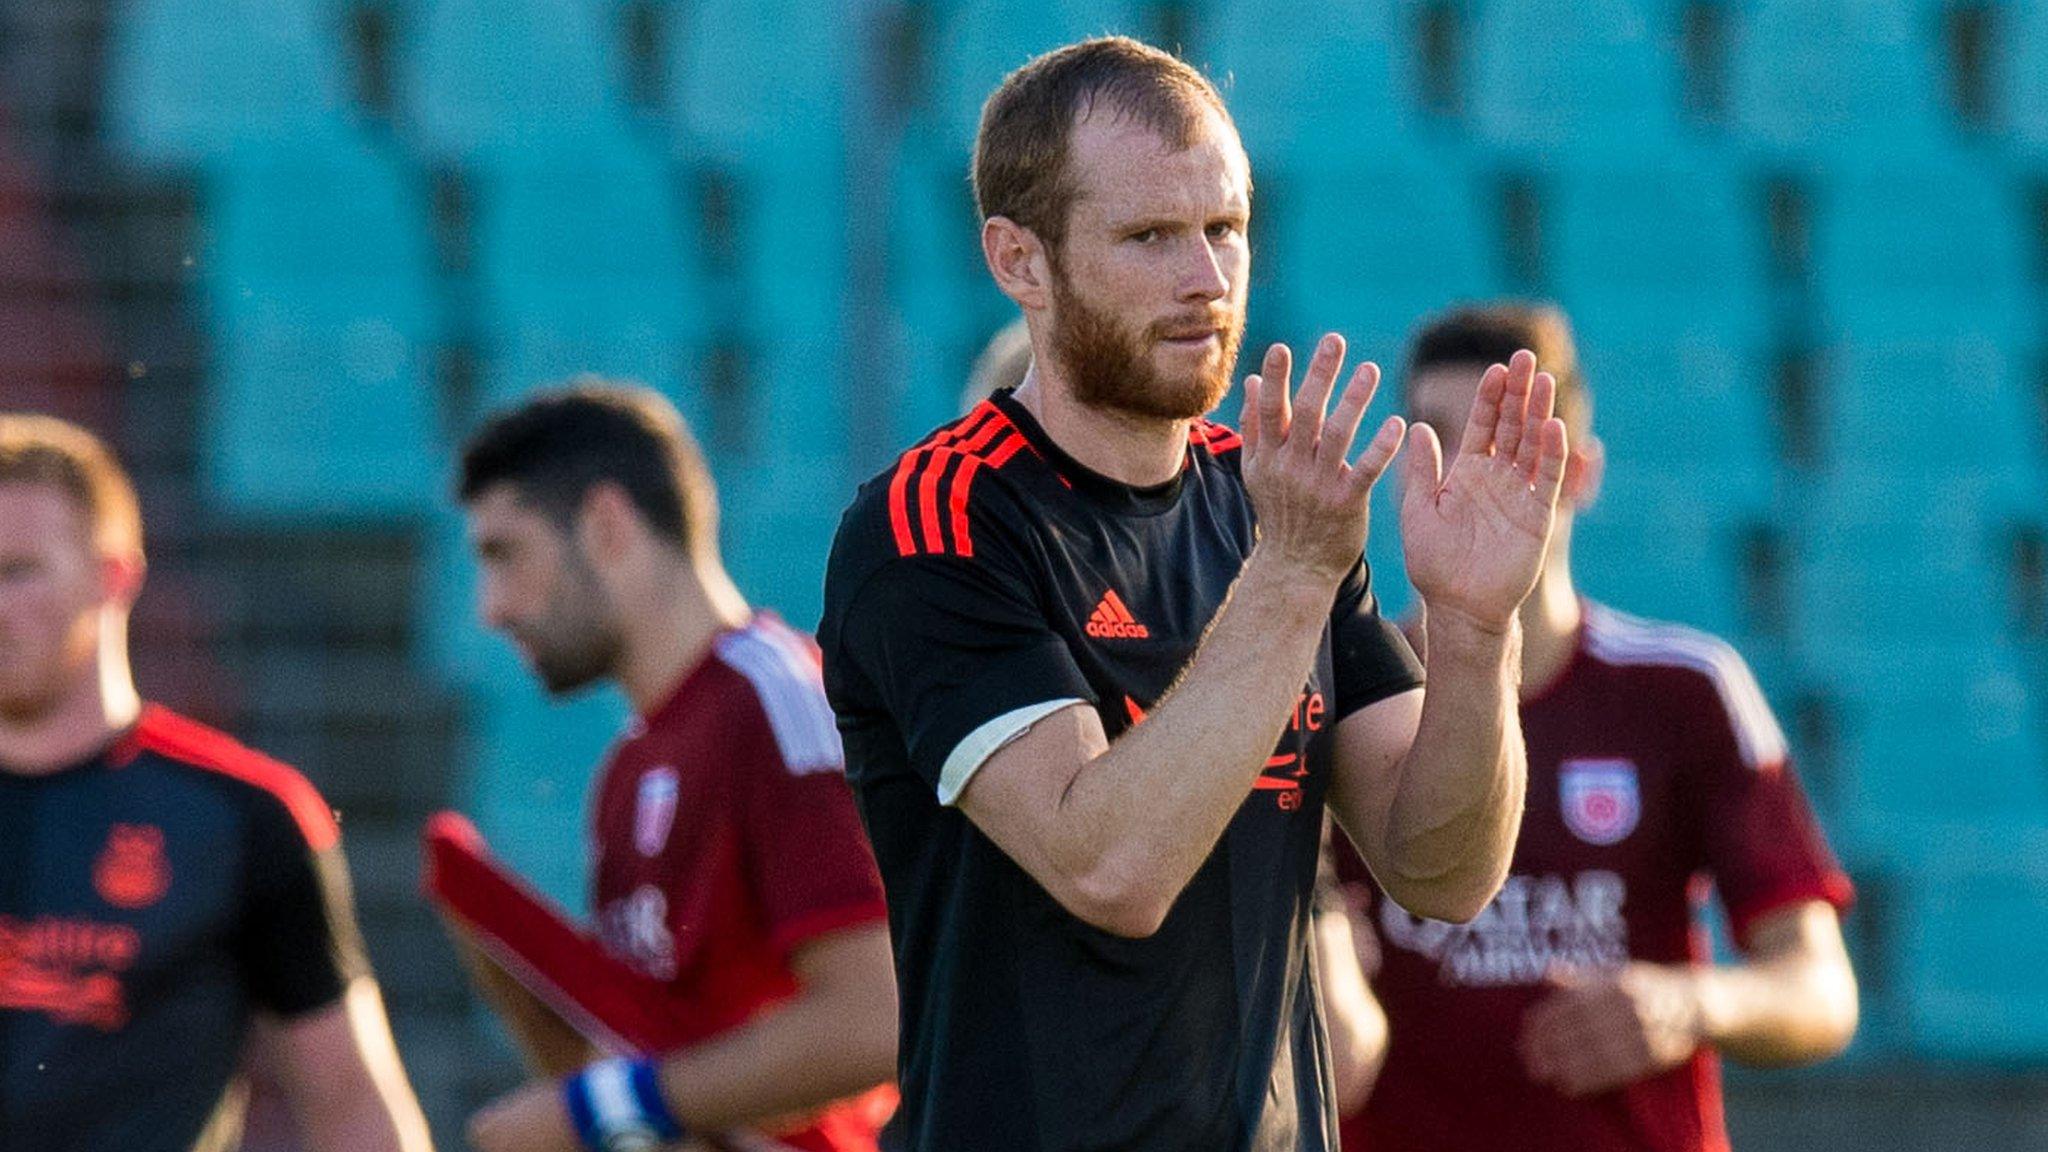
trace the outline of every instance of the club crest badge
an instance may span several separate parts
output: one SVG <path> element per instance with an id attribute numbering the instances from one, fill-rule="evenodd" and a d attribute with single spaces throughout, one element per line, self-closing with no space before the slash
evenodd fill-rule
<path id="1" fill-rule="evenodd" d="M 172 871 L 165 853 L 163 831 L 151 825 L 116 824 L 111 828 L 108 840 L 95 862 L 93 873 L 95 888 L 101 897 L 114 907 L 135 910 L 155 904 L 169 891 Z"/>
<path id="2" fill-rule="evenodd" d="M 1581 759 L 1564 761 L 1560 769 L 1559 784 L 1562 818 L 1568 829 L 1581 840 L 1597 846 L 1614 845 L 1627 837 L 1637 827 L 1642 809 L 1636 764 L 1626 759 Z"/>
<path id="3" fill-rule="evenodd" d="M 672 830 L 678 804 L 679 778 L 676 768 L 662 764 L 650 770 L 639 781 L 634 815 L 633 834 L 635 846 L 642 856 L 653 857 L 662 851 Z"/>

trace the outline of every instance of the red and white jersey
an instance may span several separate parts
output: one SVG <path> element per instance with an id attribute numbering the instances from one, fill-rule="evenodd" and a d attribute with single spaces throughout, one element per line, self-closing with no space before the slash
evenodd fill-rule
<path id="1" fill-rule="evenodd" d="M 724 633 L 660 708 L 636 720 L 608 758 L 593 809 L 594 901 L 598 934 L 608 953 L 668 984 L 701 1031 L 689 1043 L 727 1031 L 791 996 L 798 989 L 789 958 L 802 944 L 838 930 L 886 921 L 883 889 L 846 781 L 836 724 L 822 689 L 816 649 L 807 638 L 764 613 L 744 627 Z M 820 1152 L 871 1149 L 888 1105 L 871 1095 L 836 1107 L 802 1132 L 775 1134 L 786 1143 Z"/>
<path id="2" fill-rule="evenodd" d="M 1576 650 L 1561 675 L 1520 706 L 1529 759 L 1527 805 L 1510 876 L 1492 904 L 1467 926 L 1417 919 L 1383 896 L 1340 836 L 1338 868 L 1356 898 L 1367 899 L 1384 960 L 1373 986 L 1390 1020 L 1390 1054 L 1368 1106 L 1343 1129 L 1346 1152 L 1426 1152 L 1509 1147 L 1533 1152 L 1719 1152 L 1726 1149 L 1717 1061 L 1707 1052 L 1661 1075 L 1590 1099 L 1572 1100 L 1526 1077 L 1516 1047 L 1524 1013 L 1545 994 L 1545 974 L 1558 966 L 1615 968 L 1631 960 L 1673 964 L 1711 959 L 1696 913 L 1716 890 L 1741 943 L 1759 917 L 1796 903 L 1822 899 L 1845 908 L 1852 890 L 1826 845 L 1787 758 L 1785 739 L 1750 671 L 1731 646 L 1681 626 L 1645 622 L 1589 603 Z"/>

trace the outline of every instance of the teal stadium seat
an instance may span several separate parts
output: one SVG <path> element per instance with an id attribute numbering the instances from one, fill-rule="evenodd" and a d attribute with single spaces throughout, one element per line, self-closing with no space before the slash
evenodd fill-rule
<path id="1" fill-rule="evenodd" d="M 1476 137 L 1503 158 L 1544 163 L 1627 160 L 1658 153 L 1683 137 L 1680 6 L 1667 0 L 1480 0 L 1473 17 L 1468 113 Z M 1540 64 L 1530 54 L 1533 45 L 1541 45 Z"/>
<path id="2" fill-rule="evenodd" d="M 890 211 L 888 248 L 890 301 L 901 326 L 905 356 L 900 436 L 914 438 L 955 414 L 956 401 L 974 359 L 985 341 L 1018 311 L 1001 293 L 987 270 L 980 247 L 979 216 L 974 203 L 965 156 L 938 156 L 912 151 L 899 159 Z"/>
<path id="3" fill-rule="evenodd" d="M 477 617 L 477 566 L 465 536 L 465 521 L 455 502 L 455 464 L 452 451 L 447 469 L 434 490 L 438 503 L 424 520 L 418 595 L 414 628 L 414 662 L 441 682 L 478 694 L 510 690 L 522 673 L 514 649 L 485 629 Z"/>
<path id="4" fill-rule="evenodd" d="M 1893 971 L 1910 974 L 1903 987 L 1905 1039 L 1917 1055 L 1940 1061 L 1984 1061 L 2014 1065 L 2036 1065 L 2048 1055 L 2048 952 L 2048 931 L 2043 931 L 2041 910 L 2048 905 L 2048 836 L 2039 828 L 2017 837 L 2004 830 L 1994 838 L 1978 834 L 1975 845 L 1964 846 L 1962 837 L 1923 855 L 1905 875 L 1905 906 L 1898 911 Z"/>
<path id="5" fill-rule="evenodd" d="M 728 174 L 735 180 L 731 220 L 737 260 L 736 330 L 748 339 L 765 342 L 835 338 L 840 333 L 848 283 L 849 226 L 844 171 L 838 164 L 806 165 L 791 163 L 770 168 L 755 165 Z"/>
<path id="6" fill-rule="evenodd" d="M 1873 492 L 1889 477 L 1962 482 L 1978 511 L 1997 515 L 2040 513 L 2048 493 L 2048 443 L 2044 440 L 2030 357 L 1982 337 L 1844 346 L 1828 355 L 1823 402 L 1825 407 L 1824 450 L 1845 479 L 1844 493 Z"/>
<path id="7" fill-rule="evenodd" d="M 1269 277 L 1278 306 L 1291 340 L 1300 345 L 1324 330 L 1342 331 L 1358 357 L 1376 358 L 1385 366 L 1398 356 L 1417 318 L 1457 301 L 1493 295 L 1502 287 L 1480 186 L 1464 168 L 1421 152 L 1342 165 L 1312 166 L 1259 178 L 1277 189 L 1263 224 L 1262 277 Z"/>
<path id="8" fill-rule="evenodd" d="M 1801 166 L 1858 160 L 1890 162 L 1903 152 L 1931 150 L 1950 136 L 1953 125 L 1943 105 L 1936 66 L 1941 50 L 1938 15 L 1930 6 L 1858 0 L 1736 0 L 1733 13 L 1729 93 L 1731 126 L 1738 140 L 1765 157 Z"/>
<path id="9" fill-rule="evenodd" d="M 975 289 L 983 287 L 996 294 L 980 248 L 980 218 L 971 183 L 969 158 L 964 154 L 936 153 L 907 148 L 894 167 L 889 222 L 889 251 L 892 294 L 912 313 L 929 312 L 928 323 L 975 332 L 986 330 L 992 317 L 987 302 L 977 309 L 966 298 Z"/>
<path id="10" fill-rule="evenodd" d="M 672 154 L 684 165 L 698 165 L 727 188 L 735 273 L 732 329 L 747 340 L 812 339 L 839 331 L 848 253 L 846 163 L 849 121 L 848 90 L 858 73 L 857 36 L 847 4 L 809 5 L 793 0 L 765 0 L 753 3 L 676 5 L 667 41 L 666 74 Z"/>
<path id="11" fill-rule="evenodd" d="M 1748 628 L 1743 580 L 1745 535 L 1751 527 L 1772 517 L 1776 498 L 1768 392 L 1760 358 L 1714 344 L 1624 342 L 1582 332 L 1583 368 L 1594 399 L 1594 430 L 1605 446 L 1605 478 L 1594 502 L 1575 530 L 1574 565 L 1590 593 L 1630 612 L 1687 624 L 1724 636 L 1742 635 Z"/>
<path id="12" fill-rule="evenodd" d="M 1848 643 L 1804 645 L 1806 674 L 1833 703 L 1850 784 L 1855 842 L 1876 842 L 1900 836 L 1922 846 L 1932 832 L 1951 827 L 1973 827 L 2013 834 L 2048 827 L 2048 745 L 2044 745 L 2040 710 L 2030 695 L 2021 654 L 1999 642 L 1973 643 L 1961 638 L 1939 641 L 1890 636 Z"/>
<path id="13" fill-rule="evenodd" d="M 213 244 L 203 267 L 210 334 L 202 468 L 208 487 L 241 512 L 282 516 L 369 516 L 417 512 L 439 499 L 441 423 L 429 369 L 439 326 L 430 280 L 424 188 L 362 147 L 307 144 L 240 152 L 226 160 L 205 186 L 202 206 Z"/>
<path id="14" fill-rule="evenodd" d="M 1150 40 L 1149 6 L 1134 0 L 1051 0 L 1037 3 L 1024 0 L 939 0 L 928 8 L 935 22 L 926 66 L 932 79 L 927 120 L 936 150 L 966 152 L 973 140 L 983 102 L 1007 74 L 1040 52 L 1092 35 L 1118 32 Z"/>
<path id="15" fill-rule="evenodd" d="M 516 871 L 567 908 L 589 915 L 587 852 L 580 850 L 589 829 L 590 796 L 600 761 L 627 724 L 630 712 L 623 697 L 607 686 L 554 702 L 518 666 L 518 656 L 503 644 L 497 656 L 522 677 L 506 691 L 471 696 L 467 727 L 469 775 L 463 783 L 462 809 L 471 814 L 493 849 Z"/>
<path id="16" fill-rule="evenodd" d="M 1399 150 L 1416 129 L 1413 103 L 1420 83 L 1412 74 L 1414 53 L 1404 47 L 1406 29 L 1418 5 L 1411 0 L 1218 0 L 1200 24 L 1188 58 L 1204 67 L 1223 92 L 1258 175 L 1271 167 L 1350 162 Z"/>
<path id="17" fill-rule="evenodd" d="M 1989 643 L 1999 638 L 2007 609 L 1994 550 L 2001 522 L 1982 510 L 1982 486 L 1936 476 L 1890 481 L 1866 476 L 1821 484 L 1816 508 L 1799 530 L 1791 573 L 1794 605 L 1800 631 L 1817 643 L 1966 640 Z"/>
<path id="18" fill-rule="evenodd" d="M 477 173 L 474 242 L 480 329 L 489 366 L 483 391 L 487 406 L 502 406 L 535 387 L 586 371 L 637 378 L 669 394 L 693 420 L 703 416 L 695 366 L 709 332 L 710 315 L 686 185 L 674 182 L 650 152 L 623 140 L 600 147 L 580 145 L 503 157 Z"/>
<path id="19" fill-rule="evenodd" d="M 853 499 L 856 483 L 843 454 L 781 442 L 750 456 L 719 461 L 724 554 L 733 579 L 755 606 L 774 609 L 793 625 L 807 631 L 815 628 L 821 615 L 825 565 L 842 512 Z M 813 406 L 834 403 L 821 386 L 809 402 Z M 784 411 L 764 406 L 770 420 L 782 420 Z M 814 385 L 830 377 L 812 377 Z M 809 418 L 821 422 L 824 413 Z"/>
<path id="20" fill-rule="evenodd" d="M 1723 513 L 1767 508 L 1774 496 L 1774 417 L 1771 411 L 1770 384 L 1762 356 L 1740 353 L 1724 345 L 1620 340 L 1581 331 L 1582 369 L 1593 397 L 1595 432 L 1604 442 L 1613 482 L 1601 494 L 1600 503 L 1655 515 L 1656 507 L 1636 502 L 1663 496 L 1649 487 L 1662 479 L 1684 492 L 1682 499 Z"/>
<path id="21" fill-rule="evenodd" d="M 1550 289 L 1569 311 L 1585 348 L 1598 349 L 1611 344 L 1669 345 L 1674 356 L 1706 346 L 1747 351 L 1759 349 L 1769 335 L 1769 310 L 1762 192 L 1731 167 L 1696 153 L 1640 163 L 1591 164 L 1559 170 L 1549 178 L 1545 246 Z"/>
<path id="22" fill-rule="evenodd" d="M 1999 96 L 2005 133 L 2002 138 L 2037 171 L 2048 168 L 2048 4 L 2026 3 L 2001 6 L 1999 10 L 2008 23 L 2001 26 L 2004 33 L 1998 39 L 1999 54 L 1994 71 L 2001 84 Z"/>
<path id="23" fill-rule="evenodd" d="M 832 478 L 817 471 L 846 457 L 850 451 L 850 429 L 860 423 L 853 409 L 867 405 L 869 400 L 849 390 L 850 366 L 844 343 L 832 337 L 801 339 L 790 337 L 749 347 L 743 385 L 751 429 L 746 448 L 761 464 L 783 473 L 809 473 L 816 484 L 828 483 Z M 845 507 L 843 502 L 833 507 L 834 516 Z"/>
<path id="24" fill-rule="evenodd" d="M 1974 334 L 2007 341 L 2032 335 L 2037 321 L 2029 279 L 2034 240 L 2024 222 L 2024 190 L 1985 167 L 1932 156 L 1911 158 L 1888 156 L 1880 163 L 1828 172 L 1816 193 L 1815 264 L 1823 319 L 1830 330 L 1853 340 L 1947 339 Z"/>
<path id="25" fill-rule="evenodd" d="M 424 156 L 439 162 L 462 163 L 488 156 L 596 139 L 601 145 L 624 130 L 623 104 L 609 6 L 597 0 L 419 0 L 408 5 L 398 44 L 398 95 L 404 126 L 413 146 Z"/>
<path id="26" fill-rule="evenodd" d="M 329 0 L 136 0 L 112 21 L 105 112 L 107 138 L 116 152 L 147 165 L 192 165 L 215 159 L 241 145 L 345 134 L 352 120 L 341 33 L 342 6 Z"/>
<path id="27" fill-rule="evenodd" d="M 847 15 L 858 5 L 808 3 L 803 0 L 752 0 L 742 3 L 697 2 L 670 6 L 675 15 L 666 38 L 667 99 L 677 154 L 705 158 L 722 165 L 838 163 L 845 146 L 848 89 L 861 65 L 855 46 L 861 42 Z"/>
<path id="28" fill-rule="evenodd" d="M 1747 630 L 1741 595 L 1741 524 L 1724 511 L 1688 498 L 1693 493 L 1679 484 L 1619 461 L 1600 503 L 1581 517 L 1574 532 L 1573 567 L 1587 594 L 1633 614 L 1689 625 L 1721 636 L 1739 636 Z"/>

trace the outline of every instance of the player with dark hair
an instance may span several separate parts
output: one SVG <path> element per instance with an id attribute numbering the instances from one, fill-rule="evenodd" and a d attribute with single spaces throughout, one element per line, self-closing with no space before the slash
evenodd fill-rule
<path id="1" fill-rule="evenodd" d="M 1726 1148 L 1715 1050 L 1754 1065 L 1810 1063 L 1841 1051 L 1857 1026 L 1857 994 L 1837 915 L 1851 895 L 1802 794 L 1772 713 L 1743 660 L 1721 640 L 1686 628 L 1631 618 L 1580 598 L 1570 566 L 1572 516 L 1593 502 L 1603 461 L 1567 320 L 1555 307 L 1513 304 L 1458 310 L 1431 321 L 1413 341 L 1406 408 L 1414 422 L 1442 427 L 1466 409 L 1492 359 L 1528 347 L 1557 373 L 1556 407 L 1572 433 L 1558 525 L 1534 593 L 1522 606 L 1521 716 L 1528 743 L 1528 803 L 1510 877 L 1490 908 L 1468 926 L 1423 919 L 1389 901 L 1354 856 L 1339 862 L 1360 893 L 1359 934 L 1378 932 L 1380 965 L 1374 985 L 1390 1020 L 1391 1048 L 1369 1104 L 1345 1129 L 1345 1148 L 1413 1152 L 1512 1147 L 1540 1152 L 1701 1152 Z M 1694 925 L 1710 881 L 1729 914 L 1744 960 L 1716 967 Z"/>
<path id="2" fill-rule="evenodd" d="M 1009 77 L 985 105 L 973 163 L 986 264 L 1027 320 L 1035 365 L 1026 381 L 926 439 L 863 488 L 842 522 L 829 565 L 821 639 L 852 778 L 886 883 L 902 1001 L 902 1105 L 883 1142 L 892 1149 L 1329 1149 L 1337 1140 L 1308 924 L 1326 804 L 1403 902 L 1445 920 L 1476 915 L 1498 888 L 1519 822 L 1523 765 L 1512 700 L 1517 608 L 1537 574 L 1565 456 L 1564 427 L 1549 416 L 1551 382 L 1525 353 L 1491 372 L 1449 472 L 1427 428 L 1410 439 L 1404 528 L 1410 571 L 1434 608 L 1429 691 L 1400 633 L 1378 615 L 1362 559 L 1371 487 L 1404 442 L 1399 419 L 1382 424 L 1355 465 L 1345 462 L 1378 377 L 1366 364 L 1337 395 L 1343 341 L 1325 337 L 1291 397 L 1289 350 L 1276 345 L 1247 385 L 1243 436 L 1202 419 L 1227 392 L 1246 305 L 1250 179 L 1246 157 L 1216 90 L 1181 60 L 1127 39 L 1105 37 L 1042 55 Z"/>
<path id="3" fill-rule="evenodd" d="M 480 610 L 487 623 L 509 636 L 551 693 L 567 693 L 607 678 L 622 687 L 637 716 L 602 770 L 592 803 L 593 891 L 598 933 L 606 951 L 639 973 L 664 983 L 699 1034 L 679 1050 L 649 1058 L 599 1060 L 557 1084 L 532 1085 L 485 1109 L 471 1124 L 473 1142 L 486 1152 L 614 1152 L 641 1140 L 764 1128 L 785 1146 L 824 1152 L 869 1148 L 887 1110 L 895 1040 L 895 1000 L 881 887 L 843 775 L 842 753 L 809 639 L 746 603 L 720 563 L 715 490 L 696 444 L 674 408 L 651 390 L 587 382 L 539 395 L 486 423 L 464 450 L 458 487 L 481 570 Z M 557 1052 L 575 1040 L 529 1027 L 548 1018 L 495 979 L 486 991 L 513 998 L 506 1015 L 531 1046 Z"/>
<path id="4" fill-rule="evenodd" d="M 127 623 L 145 576 L 141 515 L 133 487 L 108 449 L 86 431 L 53 418 L 0 414 L 0 1152 L 209 1152 L 237 1145 L 244 1102 L 236 1074 L 251 1047 L 283 1089 L 309 1147 L 319 1152 L 426 1152 L 428 1132 L 399 1060 L 358 936 L 335 816 L 310 784 L 292 769 L 140 697 L 129 669 Z"/>

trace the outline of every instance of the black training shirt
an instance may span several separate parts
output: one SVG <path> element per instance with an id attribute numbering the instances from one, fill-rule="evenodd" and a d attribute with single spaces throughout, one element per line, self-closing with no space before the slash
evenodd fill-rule
<path id="1" fill-rule="evenodd" d="M 335 820 L 314 789 L 297 773 L 189 720 L 151 705 L 134 728 L 96 757 L 62 770 L 34 776 L 0 772 L 0 1152 L 177 1152 L 224 1147 L 238 1126 L 229 1089 L 241 1061 L 253 1010 L 291 1017 L 334 1005 L 349 980 L 366 970 L 348 902 Z"/>
<path id="2" fill-rule="evenodd" d="M 1009 393 L 999 393 L 960 421 L 940 429 L 863 487 L 842 521 L 830 560 L 820 640 L 852 781 L 887 888 L 903 1014 L 900 1059 L 903 1102 L 884 1139 L 897 1152 L 1109 1149 L 1334 1151 L 1328 1057 L 1309 960 L 1309 919 L 1336 723 L 1354 711 L 1420 684 L 1420 669 L 1398 631 L 1378 615 L 1363 561 L 1341 587 L 1310 679 L 1261 779 L 1154 937 L 1129 940 L 1074 918 L 951 804 L 981 761 L 1038 717 L 1076 700 L 1095 707 L 1112 740 L 1146 714 L 1185 668 L 1254 544 L 1254 514 L 1239 473 L 1238 437 L 1220 425 L 1196 422 L 1180 476 L 1158 488 L 1136 489 L 1091 472 L 1061 451 Z"/>

